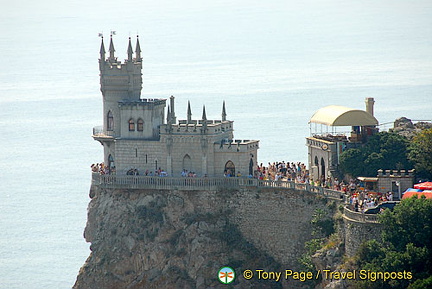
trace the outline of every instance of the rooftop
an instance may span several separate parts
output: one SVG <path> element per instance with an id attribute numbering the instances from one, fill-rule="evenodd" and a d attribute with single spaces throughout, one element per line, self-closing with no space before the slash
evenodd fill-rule
<path id="1" fill-rule="evenodd" d="M 322 108 L 315 112 L 315 113 L 310 120 L 309 123 L 314 123 L 323 124 L 329 126 L 374 126 L 378 125 L 378 121 L 374 116 L 367 112 L 362 110 L 354 109 L 343 106 L 334 105 L 330 105 Z"/>

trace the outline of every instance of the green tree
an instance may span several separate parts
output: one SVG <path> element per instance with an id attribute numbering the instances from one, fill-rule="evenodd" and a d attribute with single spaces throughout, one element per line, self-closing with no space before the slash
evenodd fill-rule
<path id="1" fill-rule="evenodd" d="M 384 280 L 377 280 L 373 282 L 371 280 L 359 281 L 356 285 L 357 288 L 422 288 L 418 286 L 424 285 L 429 286 L 431 283 L 430 276 L 432 276 L 432 200 L 423 197 L 419 199 L 415 197 L 404 200 L 391 211 L 389 210 L 383 212 L 380 216 L 380 222 L 383 226 L 382 238 L 379 241 L 375 240 L 369 241 L 364 243 L 359 250 L 357 256 L 357 269 L 370 270 L 376 272 L 408 272 L 412 274 L 412 278 L 399 279 L 383 281 Z"/>
<path id="2" fill-rule="evenodd" d="M 414 164 L 415 169 L 418 176 L 423 178 L 432 179 L 432 129 L 427 129 L 417 134 L 413 139 L 409 147 L 409 152 L 408 157 Z"/>
<path id="3" fill-rule="evenodd" d="M 361 176 L 375 176 L 378 169 L 410 169 L 413 167 L 407 157 L 409 142 L 405 137 L 393 132 L 381 132 L 369 138 L 368 142 L 362 147 L 346 150 L 341 154 L 340 163 L 340 169 L 343 174 L 348 174 L 354 177 Z"/>

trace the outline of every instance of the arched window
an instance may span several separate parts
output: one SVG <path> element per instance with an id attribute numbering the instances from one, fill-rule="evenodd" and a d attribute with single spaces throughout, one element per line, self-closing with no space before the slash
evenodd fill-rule
<path id="1" fill-rule="evenodd" d="M 182 168 L 185 170 L 191 171 L 192 169 L 192 162 L 191 157 L 187 154 L 183 157 Z"/>
<path id="2" fill-rule="evenodd" d="M 114 120 L 113 115 L 110 109 L 107 114 L 107 130 L 109 131 L 113 131 L 114 129 Z"/>
<path id="3" fill-rule="evenodd" d="M 231 177 L 235 176 L 235 167 L 234 163 L 230 160 L 225 164 L 224 174 L 227 176 Z"/>
<path id="4" fill-rule="evenodd" d="M 135 123 L 133 119 L 132 118 L 128 121 L 129 127 L 129 131 L 135 131 Z"/>
<path id="5" fill-rule="evenodd" d="M 315 177 L 319 176 L 320 175 L 319 172 L 320 168 L 319 167 L 319 161 L 317 156 L 315 156 L 314 163 L 317 169 L 317 175 Z"/>
<path id="6" fill-rule="evenodd" d="M 143 131 L 144 122 L 140 117 L 137 122 L 137 131 Z"/>

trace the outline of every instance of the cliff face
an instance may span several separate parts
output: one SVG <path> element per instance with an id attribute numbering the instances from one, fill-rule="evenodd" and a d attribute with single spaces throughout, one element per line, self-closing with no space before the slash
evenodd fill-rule
<path id="1" fill-rule="evenodd" d="M 265 269 L 271 271 L 282 271 L 286 269 L 298 269 L 297 260 L 304 251 L 304 242 L 312 238 L 310 220 L 317 207 L 333 214 L 324 201 L 309 193 L 294 191 L 280 191 L 276 189 L 227 191 L 212 192 L 202 191 L 131 190 L 107 190 L 91 187 L 91 199 L 88 210 L 88 220 L 84 235 L 87 242 L 91 242 L 91 254 L 80 271 L 73 289 L 94 288 L 220 288 L 221 284 L 217 278 L 217 271 L 224 266 L 233 267 L 238 277 L 228 288 L 289 288 L 301 288 L 302 283 L 273 282 L 269 280 L 245 280 L 241 273 L 246 269 Z"/>

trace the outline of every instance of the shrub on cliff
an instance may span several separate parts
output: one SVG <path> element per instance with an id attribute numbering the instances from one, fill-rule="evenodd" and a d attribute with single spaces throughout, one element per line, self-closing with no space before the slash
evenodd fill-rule
<path id="1" fill-rule="evenodd" d="M 418 176 L 424 178 L 428 179 L 432 179 L 432 129 L 427 129 L 415 135 L 410 145 L 409 150 L 410 150 L 408 155 L 409 159 L 413 162 Z"/>
<path id="2" fill-rule="evenodd" d="M 410 273 L 412 277 L 407 274 L 402 278 L 398 278 L 386 280 L 378 279 L 374 281 L 372 279 L 356 282 L 355 288 L 420 288 L 417 286 L 431 284 L 430 276 L 432 276 L 432 200 L 423 198 L 419 199 L 415 197 L 403 200 L 393 211 L 388 210 L 383 212 L 380 216 L 380 221 L 383 225 L 383 231 L 381 240 L 374 240 L 364 243 L 359 250 L 357 257 L 357 264 L 356 266 L 358 270 L 370 270 L 370 272 L 401 272 Z"/>

